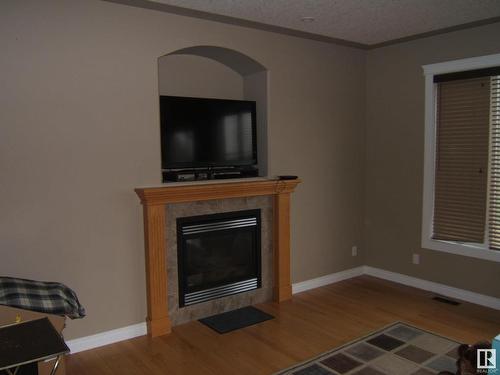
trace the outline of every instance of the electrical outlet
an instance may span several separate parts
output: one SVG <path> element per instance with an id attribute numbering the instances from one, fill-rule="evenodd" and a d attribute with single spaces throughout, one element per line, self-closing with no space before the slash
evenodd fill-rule
<path id="1" fill-rule="evenodd" d="M 412 263 L 416 265 L 419 265 L 420 263 L 420 255 L 416 253 L 414 253 L 412 257 Z"/>
<path id="2" fill-rule="evenodd" d="M 357 246 L 352 246 L 352 256 L 357 256 Z"/>

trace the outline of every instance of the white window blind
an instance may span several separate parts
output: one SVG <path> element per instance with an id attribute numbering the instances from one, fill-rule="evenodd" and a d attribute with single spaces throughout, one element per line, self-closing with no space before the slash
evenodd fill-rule
<path id="1" fill-rule="evenodd" d="M 490 175 L 489 198 L 489 219 L 488 223 L 489 241 L 489 246 L 491 249 L 500 250 L 500 76 L 491 76 L 491 102 L 490 107 L 491 129 L 491 146 Z"/>
<path id="2" fill-rule="evenodd" d="M 437 122 L 434 200 L 433 239 L 463 242 L 483 243 L 485 238 L 485 229 L 487 206 L 490 120 L 490 76 L 470 79 L 454 80 L 438 83 L 436 117 Z"/>

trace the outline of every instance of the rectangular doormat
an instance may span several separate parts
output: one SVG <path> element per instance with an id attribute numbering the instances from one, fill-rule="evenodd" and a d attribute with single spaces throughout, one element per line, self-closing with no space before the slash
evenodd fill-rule
<path id="1" fill-rule="evenodd" d="M 460 343 L 445 337 L 402 323 L 398 322 L 369 335 L 322 354 L 317 357 L 277 373 L 274 375 L 330 375 L 334 374 L 341 375 L 429 375 L 438 373 L 445 370 L 456 373 L 457 350 Z"/>
<path id="2" fill-rule="evenodd" d="M 262 311 L 252 306 L 241 308 L 198 320 L 203 324 L 222 334 L 246 327 L 266 321 L 274 318 L 273 316 Z"/>

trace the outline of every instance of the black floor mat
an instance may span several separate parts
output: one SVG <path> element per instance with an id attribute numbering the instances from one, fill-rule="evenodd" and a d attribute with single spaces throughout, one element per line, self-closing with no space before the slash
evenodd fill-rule
<path id="1" fill-rule="evenodd" d="M 275 318 L 273 316 L 251 306 L 246 307 L 201 319 L 199 321 L 217 332 L 221 334 L 226 333 Z"/>

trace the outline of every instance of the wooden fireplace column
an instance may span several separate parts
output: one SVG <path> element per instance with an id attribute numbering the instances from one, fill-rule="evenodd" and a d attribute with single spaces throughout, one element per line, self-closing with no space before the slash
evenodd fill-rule
<path id="1" fill-rule="evenodd" d="M 291 298 L 292 292 L 290 273 L 290 197 L 296 186 L 302 181 L 298 180 L 272 180 L 264 179 L 258 180 L 216 183 L 174 184 L 148 188 L 138 188 L 134 190 L 139 197 L 143 206 L 147 300 L 147 328 L 149 336 L 154 337 L 170 333 L 171 325 L 168 313 L 167 289 L 166 240 L 166 228 L 165 205 L 169 203 L 177 203 L 219 199 L 274 195 L 273 237 L 274 267 L 274 301 L 281 302 Z"/>

